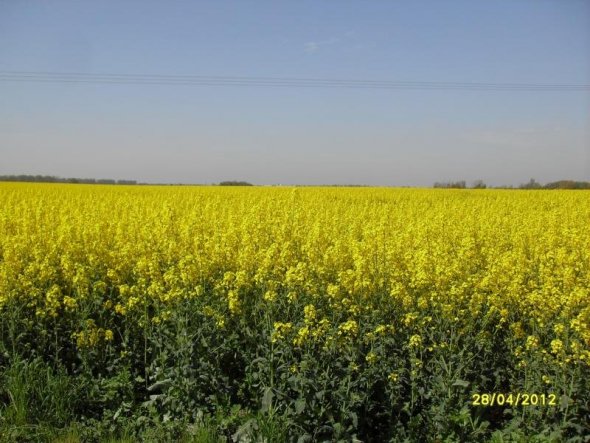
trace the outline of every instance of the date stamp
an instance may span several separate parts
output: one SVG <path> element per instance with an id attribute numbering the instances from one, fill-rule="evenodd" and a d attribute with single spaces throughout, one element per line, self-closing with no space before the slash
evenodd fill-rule
<path id="1" fill-rule="evenodd" d="M 487 393 L 479 394 L 477 393 L 472 395 L 472 406 L 481 406 L 486 407 L 499 406 L 503 406 L 507 405 L 512 406 L 558 406 L 557 396 L 554 394 L 519 393 Z"/>

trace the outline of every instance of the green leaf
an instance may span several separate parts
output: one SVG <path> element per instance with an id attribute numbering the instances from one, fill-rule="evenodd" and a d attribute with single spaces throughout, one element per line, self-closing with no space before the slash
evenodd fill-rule
<path id="1" fill-rule="evenodd" d="M 469 382 L 465 381 L 466 380 L 456 379 L 452 386 L 460 386 L 465 388 L 469 386 Z"/>
<path id="2" fill-rule="evenodd" d="M 560 407 L 563 409 L 567 408 L 571 401 L 571 398 L 564 394 L 560 397 Z"/>
<path id="3" fill-rule="evenodd" d="M 356 429 L 358 426 L 358 417 L 356 413 L 351 411 L 350 413 L 349 411 L 349 415 L 352 421 L 353 427 Z"/>
<path id="4" fill-rule="evenodd" d="M 305 435 L 302 435 L 298 438 L 297 443 L 306 443 L 312 441 L 312 436 L 308 434 L 303 434 Z"/>
<path id="5" fill-rule="evenodd" d="M 261 412 L 267 412 L 271 409 L 272 405 L 272 402 L 274 395 L 273 391 L 272 393 L 272 388 L 268 387 L 266 387 L 264 391 L 263 397 L 262 400 Z"/>
<path id="6" fill-rule="evenodd" d="M 166 379 L 157 382 L 147 388 L 148 392 L 156 392 L 168 387 L 171 384 L 172 380 L 170 379 Z"/>
<path id="7" fill-rule="evenodd" d="M 306 404 L 305 400 L 303 399 L 299 399 L 295 401 L 295 408 L 296 414 L 300 414 L 304 411 Z"/>

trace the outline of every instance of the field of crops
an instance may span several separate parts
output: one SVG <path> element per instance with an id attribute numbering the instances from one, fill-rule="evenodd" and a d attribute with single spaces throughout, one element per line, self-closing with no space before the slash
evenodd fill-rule
<path id="1" fill-rule="evenodd" d="M 60 428 L 86 442 L 105 438 L 207 441 L 349 441 L 355 438 L 365 441 L 583 441 L 590 432 L 590 193 L 583 191 L 443 190 L 367 188 L 205 187 L 62 185 L 2 183 L 0 191 L 0 438 L 21 441 L 52 439 Z"/>

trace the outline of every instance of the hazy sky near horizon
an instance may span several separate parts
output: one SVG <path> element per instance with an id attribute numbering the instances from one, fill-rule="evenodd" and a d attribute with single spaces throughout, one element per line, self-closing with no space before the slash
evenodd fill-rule
<path id="1" fill-rule="evenodd" d="M 349 184 L 429 186 L 435 181 L 480 179 L 494 185 L 522 183 L 533 177 L 542 183 L 562 179 L 590 180 L 590 91 L 495 91 L 351 89 L 329 88 L 37 83 L 0 80 L 0 174 L 31 174 L 139 180 L 149 182 L 214 183 L 223 180 L 245 180 L 258 184 Z M 435 82 L 590 84 L 590 0 L 436 1 L 185 1 L 34 1 L 0 0 L 0 71 L 11 71 L 312 78 Z"/>

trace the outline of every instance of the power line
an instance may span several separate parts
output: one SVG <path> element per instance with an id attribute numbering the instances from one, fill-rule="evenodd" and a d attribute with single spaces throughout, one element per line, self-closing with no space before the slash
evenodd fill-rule
<path id="1" fill-rule="evenodd" d="M 90 84 L 121 84 L 144 85 L 190 86 L 278 87 L 323 88 L 387 89 L 392 90 L 428 90 L 491 91 L 572 91 L 576 92 L 590 91 L 590 84 L 517 83 L 448 82 L 399 81 L 335 79 L 278 77 L 205 76 L 195 75 L 128 74 L 117 74 L 107 73 L 99 74 L 72 72 L 12 71 L 0 71 L 0 81 L 9 82 L 71 83 Z"/>

